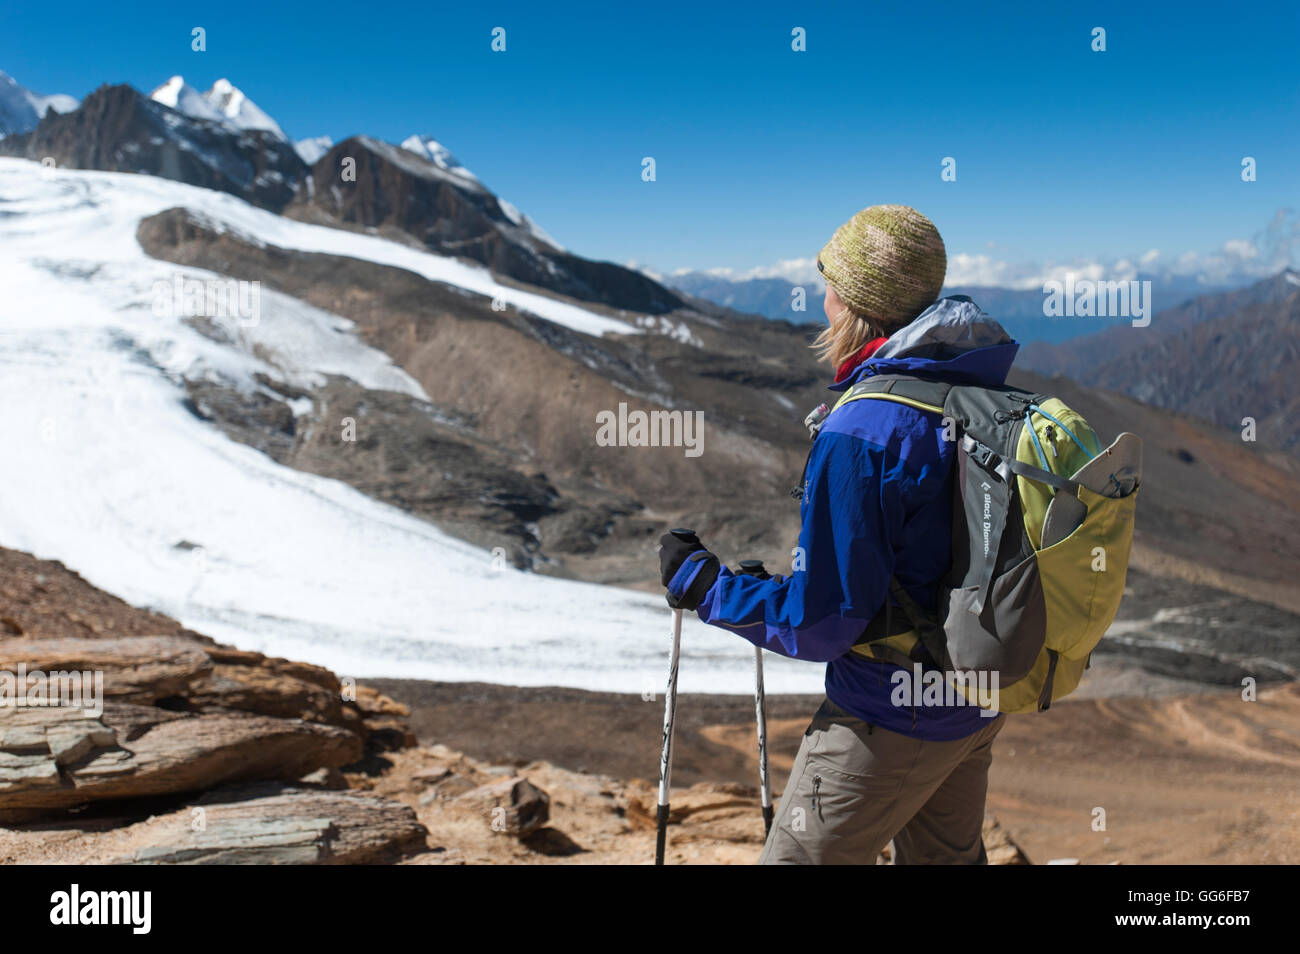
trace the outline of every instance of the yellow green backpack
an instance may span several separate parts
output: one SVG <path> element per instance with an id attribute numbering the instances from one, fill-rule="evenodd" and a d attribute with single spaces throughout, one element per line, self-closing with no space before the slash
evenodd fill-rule
<path id="1" fill-rule="evenodd" d="M 899 626 L 870 627 L 854 651 L 870 658 L 910 666 L 926 653 L 943 671 L 948 682 L 973 703 L 984 703 L 977 676 L 997 673 L 993 707 L 1002 712 L 1043 711 L 1076 688 L 1096 646 L 1114 618 L 1124 591 L 1141 470 L 1141 440 L 1125 432 L 1104 450 L 1089 423 L 1060 400 L 1009 386 L 977 387 L 895 375 L 876 375 L 858 382 L 837 403 L 865 399 L 894 401 L 943 415 L 944 436 L 957 442 L 952 567 L 941 588 L 938 612 L 924 610 L 894 579 L 890 589 L 906 617 Z"/>

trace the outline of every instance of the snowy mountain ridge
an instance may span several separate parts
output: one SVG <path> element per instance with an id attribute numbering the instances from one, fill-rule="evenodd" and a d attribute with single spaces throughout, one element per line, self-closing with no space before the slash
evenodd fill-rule
<path id="1" fill-rule="evenodd" d="M 237 129 L 264 131 L 283 141 L 289 141 L 281 128 L 272 118 L 226 78 L 219 79 L 205 92 L 201 93 L 180 75 L 174 75 L 150 93 L 151 99 L 193 118 L 222 123 Z"/>
<path id="2" fill-rule="evenodd" d="M 13 134 L 26 132 L 34 128 L 50 108 L 59 113 L 68 113 L 78 108 L 79 102 L 76 98 L 63 94 L 40 95 L 24 87 L 4 71 L 0 69 L 0 137 Z"/>
<path id="3" fill-rule="evenodd" d="M 479 184 L 478 177 L 460 163 L 452 153 L 443 145 L 429 136 L 411 135 L 401 142 L 401 147 L 425 159 L 454 176 Z"/>
<path id="4" fill-rule="evenodd" d="M 662 314 L 682 306 L 681 299 L 670 290 L 629 269 L 569 253 L 512 203 L 501 201 L 435 140 L 416 136 L 407 149 L 360 134 L 328 147 L 325 138 L 293 144 L 268 130 L 246 98 L 223 84 L 201 94 L 178 74 L 148 96 L 125 84 L 99 86 L 72 114 L 46 116 L 33 130 L 0 140 L 0 154 L 44 162 L 51 159 L 60 167 L 147 174 L 225 191 L 266 209 L 376 229 L 400 229 L 436 254 L 467 258 L 514 280 L 574 299 L 637 314 Z M 358 164 L 345 180 L 337 168 L 312 175 L 314 165 L 346 158 Z"/>
<path id="5" fill-rule="evenodd" d="M 466 183 L 482 188 L 480 180 L 469 170 L 441 143 L 431 137 L 423 135 L 413 135 L 402 141 L 401 147 L 427 160 L 455 177 L 464 179 Z M 503 212 L 512 224 L 520 228 L 533 238 L 559 251 L 566 250 L 531 219 L 511 203 L 497 195 L 497 201 Z"/>
<path id="6" fill-rule="evenodd" d="M 287 141 L 287 137 L 276 122 L 245 95 L 243 91 L 233 86 L 226 78 L 220 78 L 203 96 L 229 121 L 240 128 L 266 130 L 282 140 Z"/>
<path id="7" fill-rule="evenodd" d="M 313 165 L 333 147 L 334 142 L 331 136 L 324 135 L 299 140 L 294 143 L 294 149 L 302 160 L 309 166 Z"/>

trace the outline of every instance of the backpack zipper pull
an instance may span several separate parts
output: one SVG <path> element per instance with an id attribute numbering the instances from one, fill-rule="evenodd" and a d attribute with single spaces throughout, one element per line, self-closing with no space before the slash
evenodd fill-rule
<path id="1" fill-rule="evenodd" d="M 1049 424 L 1045 429 L 1045 434 L 1048 440 L 1052 455 L 1055 458 L 1060 457 L 1056 447 L 1056 436 L 1053 426 Z"/>

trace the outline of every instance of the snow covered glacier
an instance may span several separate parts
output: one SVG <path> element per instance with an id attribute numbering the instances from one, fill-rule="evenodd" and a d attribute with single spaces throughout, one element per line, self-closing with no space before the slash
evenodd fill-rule
<path id="1" fill-rule="evenodd" d="M 280 247 L 345 255 L 393 265 L 491 297 L 587 333 L 636 333 L 632 326 L 554 299 L 497 284 L 484 269 L 373 237 L 284 219 L 224 194 L 147 176 L 47 169 L 25 160 L 0 159 L 0 504 L 0 544 L 62 561 L 98 586 L 243 648 L 312 661 L 351 676 L 391 676 L 643 692 L 660 692 L 666 669 L 669 612 L 660 596 L 537 576 L 497 565 L 490 555 L 341 483 L 286 468 L 250 447 L 235 442 L 185 409 L 183 380 L 210 370 L 237 382 L 260 372 L 308 383 L 324 373 L 343 374 L 363 385 L 422 395 L 418 383 L 356 336 L 349 321 L 265 289 L 257 325 L 232 324 L 223 343 L 154 308 L 155 285 L 177 278 L 217 279 L 221 276 L 150 259 L 134 238 L 139 220 L 170 207 L 186 207 L 214 226 Z M 734 637 L 689 620 L 683 635 L 682 690 L 744 693 L 752 688 L 752 650 Z M 820 668 L 769 656 L 769 692 L 816 692 L 821 684 Z"/>

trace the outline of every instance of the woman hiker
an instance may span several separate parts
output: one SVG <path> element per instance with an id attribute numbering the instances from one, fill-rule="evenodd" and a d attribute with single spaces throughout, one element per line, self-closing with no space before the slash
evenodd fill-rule
<path id="1" fill-rule="evenodd" d="M 939 414 L 888 400 L 856 400 L 831 411 L 817 433 L 804 474 L 799 543 L 791 576 L 766 578 L 732 573 L 696 539 L 661 538 L 661 571 L 670 602 L 773 653 L 826 665 L 825 699 L 805 732 L 759 864 L 871 864 L 892 839 L 895 864 L 986 864 L 982 825 L 992 744 L 1004 721 L 974 705 L 925 705 L 894 692 L 900 667 L 871 658 L 861 643 L 909 629 L 904 612 L 888 594 L 891 575 L 922 606 L 935 608 L 939 583 L 950 565 L 954 451 Z M 901 373 L 985 386 L 1002 384 L 1019 348 L 999 325 L 965 297 L 937 300 L 946 272 L 946 247 L 932 221 L 907 206 L 882 205 L 864 209 L 837 230 L 817 260 L 827 284 L 825 310 L 829 323 L 813 345 L 837 371 L 831 389 L 841 392 L 868 375 Z M 918 650 L 924 667 L 937 668 L 922 648 Z"/>

